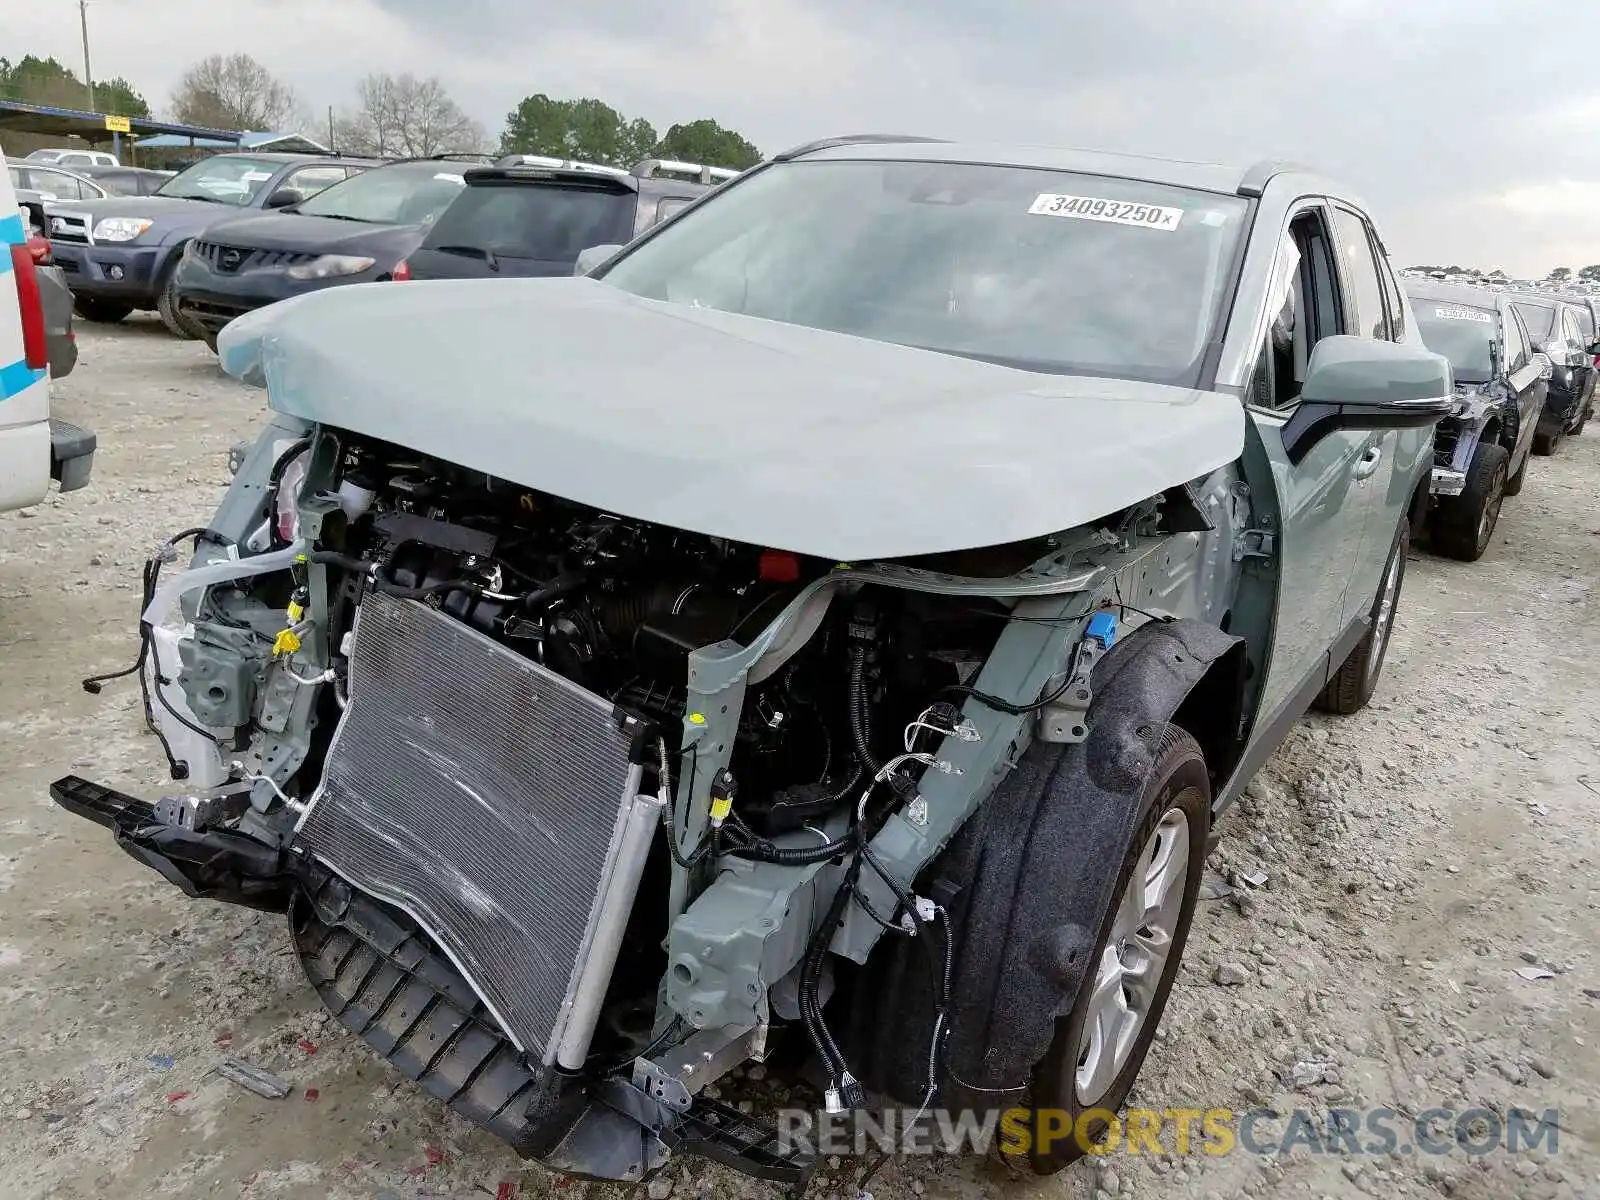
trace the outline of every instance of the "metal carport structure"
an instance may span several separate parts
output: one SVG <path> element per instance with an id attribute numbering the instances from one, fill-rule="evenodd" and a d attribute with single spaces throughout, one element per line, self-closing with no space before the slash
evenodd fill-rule
<path id="1" fill-rule="evenodd" d="M 93 145 L 109 142 L 120 160 L 124 134 L 137 138 L 162 135 L 228 148 L 236 147 L 246 135 L 240 132 L 154 120 L 143 117 L 130 117 L 6 100 L 0 100 L 0 144 L 8 131 L 57 136 L 75 136 Z"/>

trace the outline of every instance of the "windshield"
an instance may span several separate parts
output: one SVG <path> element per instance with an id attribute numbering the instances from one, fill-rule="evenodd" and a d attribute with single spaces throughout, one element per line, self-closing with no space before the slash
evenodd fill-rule
<path id="1" fill-rule="evenodd" d="M 612 285 L 645 297 L 793 323 L 1052 373 L 1099 375 L 1194 386 L 1228 285 L 1248 206 L 1237 198 L 1141 182 L 1024 168 L 917 162 L 827 161 L 778 164 L 756 171 L 641 244 L 599 275 Z"/>
<path id="2" fill-rule="evenodd" d="M 382 224 L 428 224 L 436 219 L 465 186 L 462 175 L 439 163 L 407 163 L 365 171 L 327 189 L 300 205 L 296 211 L 303 214 Z"/>
<path id="3" fill-rule="evenodd" d="M 281 168 L 283 163 L 235 155 L 218 155 L 203 160 L 185 169 L 165 182 L 154 194 L 162 196 L 210 201 L 247 207 Z"/>
<path id="4" fill-rule="evenodd" d="M 1513 306 L 1522 317 L 1532 340 L 1541 343 L 1550 339 L 1555 323 L 1556 314 L 1554 307 L 1517 302 L 1513 302 Z"/>
<path id="5" fill-rule="evenodd" d="M 436 221 L 423 245 L 429 248 L 463 248 L 485 251 L 494 255 L 571 266 L 581 251 L 592 246 L 624 243 L 631 239 L 636 194 L 629 190 L 587 186 L 521 182 L 517 183 L 479 183 L 468 187 Z"/>
<path id="6" fill-rule="evenodd" d="M 1413 298 L 1413 307 L 1422 339 L 1429 350 L 1450 360 L 1456 381 L 1466 383 L 1483 383 L 1489 381 L 1493 374 L 1490 347 L 1498 335 L 1498 317 L 1494 311 Z"/>

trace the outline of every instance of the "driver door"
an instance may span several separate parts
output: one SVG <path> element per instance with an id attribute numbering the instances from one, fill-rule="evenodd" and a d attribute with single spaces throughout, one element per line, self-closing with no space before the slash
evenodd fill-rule
<path id="1" fill-rule="evenodd" d="M 1299 463 L 1291 462 L 1284 448 L 1283 429 L 1296 407 L 1313 347 L 1321 338 L 1348 332 L 1330 215 L 1321 200 L 1307 200 L 1295 209 L 1281 236 L 1274 277 L 1273 309 L 1278 315 L 1269 328 L 1247 398 L 1247 410 L 1270 463 L 1278 495 L 1281 528 L 1276 530 L 1280 567 L 1278 613 L 1260 709 L 1268 723 L 1292 702 L 1301 709 L 1326 680 L 1330 647 L 1343 633 L 1346 586 L 1362 547 L 1366 517 L 1358 485 L 1374 472 L 1371 432 L 1337 431 L 1320 440 Z"/>

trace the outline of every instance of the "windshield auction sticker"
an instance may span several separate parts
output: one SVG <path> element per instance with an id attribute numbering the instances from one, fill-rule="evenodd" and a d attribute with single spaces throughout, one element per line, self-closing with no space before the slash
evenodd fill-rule
<path id="1" fill-rule="evenodd" d="M 1485 323 L 1493 323 L 1493 318 L 1489 313 L 1471 308 L 1459 307 L 1437 307 L 1434 311 L 1435 318 L 1443 320 L 1454 320 L 1471 321 Z"/>
<path id="2" fill-rule="evenodd" d="M 1044 215 L 1113 223 L 1169 232 L 1177 229 L 1183 214 L 1183 209 L 1155 205 L 1116 201 L 1100 198 L 1046 193 L 1038 196 L 1027 210 L 1030 215 Z"/>

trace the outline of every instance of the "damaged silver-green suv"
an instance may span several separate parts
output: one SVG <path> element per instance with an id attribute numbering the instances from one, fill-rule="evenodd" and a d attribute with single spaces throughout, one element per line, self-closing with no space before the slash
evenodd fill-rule
<path id="1" fill-rule="evenodd" d="M 341 1022 L 424 1089 L 530 1157 L 577 1176 L 637 1181 L 687 1152 L 798 1185 L 810 1165 L 804 1151 L 705 1091 L 747 1059 L 793 1063 L 831 1113 L 878 1105 L 1073 1115 L 1121 1104 L 1152 1040 L 1185 943 L 1211 826 L 1308 705 L 1354 712 L 1374 694 L 1400 596 L 1411 520 L 1427 502 L 1433 426 L 1454 404 L 1448 362 L 1424 349 L 1369 216 L 1344 190 L 1297 167 L 1220 167 L 884 136 L 830 140 L 785 153 L 715 190 L 579 278 L 357 286 L 304 296 L 240 318 L 219 339 L 224 368 L 267 391 L 274 412 L 209 527 L 177 534 L 147 567 L 138 670 L 176 782 L 152 803 L 70 776 L 52 794 L 189 894 L 281 912 L 311 985 Z M 1032 1165 L 1048 1172 L 1081 1153 L 1081 1139 L 1026 1139 Z"/>

